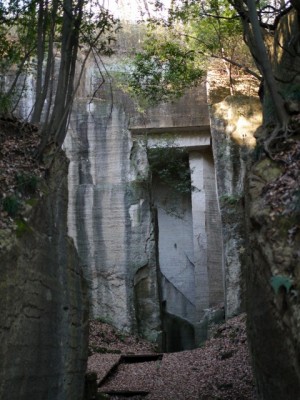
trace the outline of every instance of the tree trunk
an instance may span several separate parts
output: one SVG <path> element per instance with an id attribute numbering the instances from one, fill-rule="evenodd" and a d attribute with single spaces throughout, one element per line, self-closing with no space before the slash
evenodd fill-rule
<path id="1" fill-rule="evenodd" d="M 285 110 L 284 106 L 284 102 L 277 89 L 277 84 L 273 72 L 271 62 L 269 58 L 262 34 L 261 28 L 260 26 L 256 9 L 256 5 L 254 0 L 247 0 L 248 8 L 249 12 L 248 14 L 250 22 L 252 27 L 251 31 L 252 31 L 254 45 L 256 48 L 255 55 L 260 66 L 263 77 L 272 100 L 275 108 L 276 116 L 281 128 L 285 129 L 288 121 L 288 116 Z"/>
<path id="2" fill-rule="evenodd" d="M 42 90 L 43 66 L 45 51 L 45 36 L 46 36 L 44 28 L 45 28 L 45 20 L 47 17 L 45 14 L 47 13 L 47 9 L 44 3 L 44 0 L 40 0 L 39 3 L 38 17 L 37 38 L 37 66 L 36 89 L 36 99 L 32 119 L 31 118 L 32 123 L 38 123 L 40 120 L 40 114 L 38 111 L 38 105 L 40 105 L 40 97 Z"/>
<path id="3" fill-rule="evenodd" d="M 40 122 L 45 102 L 48 94 L 49 97 L 49 86 L 51 77 L 51 73 L 54 64 L 53 47 L 55 33 L 56 23 L 58 8 L 58 1 L 54 0 L 52 3 L 52 8 L 50 22 L 50 29 L 48 35 L 48 39 L 47 62 L 44 73 L 44 79 L 42 79 L 43 75 L 43 63 L 45 56 L 46 45 L 47 39 L 47 22 L 49 11 L 48 0 L 46 0 L 43 12 L 43 21 L 41 21 L 40 33 L 38 36 L 38 43 L 42 40 L 44 45 L 40 45 L 40 48 L 37 53 L 38 59 L 38 73 L 37 77 L 36 98 L 35 105 L 32 118 L 32 123 L 38 123 Z"/>

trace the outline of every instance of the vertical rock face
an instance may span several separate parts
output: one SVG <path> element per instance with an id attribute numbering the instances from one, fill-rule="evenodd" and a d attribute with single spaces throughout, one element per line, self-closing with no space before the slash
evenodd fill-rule
<path id="1" fill-rule="evenodd" d="M 295 194 L 299 187 L 299 174 L 294 174 L 296 165 L 290 170 L 285 168 L 282 161 L 273 161 L 267 158 L 263 158 L 252 166 L 248 179 L 248 185 L 247 214 L 249 223 L 248 228 L 248 240 L 249 256 L 247 268 L 247 297 L 248 331 L 259 398 L 269 400 L 290 400 L 299 398 L 300 388 L 300 366 L 299 362 L 300 346 L 299 330 L 300 326 L 299 303 L 299 278 L 300 258 L 299 254 L 300 238 L 297 222 L 299 218 L 299 201 Z M 299 160 L 300 148 L 298 143 L 298 150 L 295 154 L 295 147 L 286 152 L 286 159 L 292 159 L 296 154 Z"/>
<path id="2" fill-rule="evenodd" d="M 1 232 L 0 264 L 0 297 L 1 301 L 0 328 L 0 398 L 16 400 L 42 399 L 49 398 L 57 400 L 82 400 L 87 354 L 87 326 L 88 310 L 85 284 L 76 251 L 72 241 L 67 235 L 67 162 L 65 157 L 60 155 L 51 169 L 47 184 L 47 193 L 37 206 L 25 232 L 18 237 L 13 233 Z"/>
<path id="3" fill-rule="evenodd" d="M 94 101 L 88 108 L 87 101 L 78 101 L 74 108 L 73 115 L 70 125 L 70 141 L 66 142 L 67 153 L 70 158 L 69 177 L 70 196 L 69 213 L 69 233 L 73 236 L 81 258 L 88 267 L 85 271 L 85 275 L 91 290 L 91 313 L 93 317 L 101 315 L 105 318 L 110 318 L 118 321 L 118 326 L 125 328 L 130 325 L 127 298 L 126 270 L 127 254 L 126 231 L 128 227 L 126 217 L 126 186 L 125 177 L 129 168 L 129 150 L 127 134 L 121 134 L 126 124 L 124 113 L 115 107 L 111 111 L 109 102 Z M 71 143 L 70 149 L 67 143 Z"/>
<path id="4" fill-rule="evenodd" d="M 157 226 L 158 234 L 157 238 L 158 250 L 158 261 L 160 269 L 160 282 L 162 309 L 162 320 L 164 335 L 163 340 L 166 351 L 176 351 L 195 347 L 195 343 L 194 330 L 193 325 L 195 321 L 195 288 L 193 238 L 193 234 L 191 198 L 190 193 L 183 193 L 179 192 L 157 179 L 152 179 L 152 186 L 153 202 L 157 210 Z"/>
<path id="5" fill-rule="evenodd" d="M 244 207 L 245 183 L 246 164 L 247 156 L 256 143 L 254 136 L 255 131 L 261 123 L 261 113 L 259 100 L 252 97 L 242 96 L 235 97 L 231 96 L 213 106 L 211 110 L 211 130 L 213 142 L 214 156 L 217 175 L 217 184 L 221 211 L 224 253 L 225 285 L 226 298 L 225 302 L 226 314 L 229 317 L 237 314 L 241 311 L 243 290 L 242 268 L 245 263 L 245 230 Z"/>
<path id="6" fill-rule="evenodd" d="M 102 87 L 97 97 L 89 103 L 89 94 L 94 93 L 93 86 L 98 71 L 91 63 L 84 84 L 80 91 L 82 97 L 76 101 L 65 146 L 70 161 L 69 174 L 69 233 L 73 237 L 80 256 L 85 264 L 85 276 L 88 282 L 92 317 L 99 317 L 109 320 L 120 329 L 137 332 L 154 341 L 161 342 L 161 331 L 166 329 L 170 332 L 175 326 L 182 338 L 183 347 L 172 345 L 168 348 L 175 350 L 195 346 L 194 328 L 204 315 L 206 309 L 223 301 L 223 285 L 221 243 L 216 253 L 212 242 L 220 243 L 220 226 L 216 199 L 213 160 L 211 156 L 199 156 L 206 166 L 201 169 L 203 177 L 199 190 L 206 194 L 203 198 L 191 197 L 191 193 L 179 197 L 160 182 L 151 179 L 148 151 L 157 141 L 167 137 L 167 147 L 189 148 L 191 160 L 193 151 L 209 153 L 210 139 L 205 89 L 188 93 L 177 103 L 163 104 L 140 115 L 133 106 L 129 97 L 114 88 Z M 200 263 L 195 264 L 194 248 L 200 233 L 207 238 L 202 265 L 207 273 L 207 280 L 195 279 Z M 192 207 L 202 201 L 202 222 L 201 233 L 194 226 Z M 196 296 L 203 296 L 203 292 L 208 293 L 205 304 L 197 305 Z M 117 68 L 119 60 L 115 59 L 115 66 L 111 60 L 108 68 Z M 196 167 L 198 162 L 197 156 L 194 161 Z"/>
<path id="7" fill-rule="evenodd" d="M 129 181 L 127 185 L 127 204 L 128 216 L 127 243 L 128 249 L 127 253 L 128 295 L 128 300 L 132 315 L 132 328 L 141 335 L 153 341 L 161 343 L 161 311 L 158 275 L 159 271 L 159 267 L 157 261 L 157 245 L 156 214 L 152 203 L 149 180 L 149 166 L 147 160 L 147 153 L 144 141 L 136 141 L 133 143 L 130 139 L 131 144 Z"/>
<path id="8" fill-rule="evenodd" d="M 133 148 L 128 129 L 128 119 L 122 106 L 117 103 L 112 106 L 109 100 L 96 100 L 87 108 L 87 101 L 77 102 L 70 125 L 70 132 L 65 144 L 70 161 L 69 174 L 69 189 L 70 193 L 69 210 L 69 232 L 74 239 L 80 255 L 85 263 L 85 274 L 89 288 L 92 317 L 101 317 L 112 322 L 119 328 L 129 331 L 137 328 L 135 316 L 135 311 L 139 315 L 138 320 L 143 315 L 144 326 L 139 328 L 148 333 L 148 337 L 155 336 L 159 330 L 159 310 L 157 294 L 156 268 L 153 241 L 151 208 L 147 186 L 147 171 L 143 171 L 143 149 L 138 149 L 138 144 Z M 140 293 L 139 299 L 135 298 L 137 293 Z M 135 284 L 137 292 L 133 290 Z"/>
<path id="9" fill-rule="evenodd" d="M 216 193 L 215 173 L 212 155 L 210 151 L 192 151 L 190 154 L 190 163 L 192 183 L 195 188 L 192 192 L 193 241 L 194 249 L 195 275 L 195 291 L 196 319 L 196 337 L 197 343 L 201 343 L 207 339 L 207 328 L 208 320 L 213 317 L 210 309 L 224 304 L 224 285 L 222 245 L 221 225 Z"/>
<path id="10" fill-rule="evenodd" d="M 286 141 L 280 138 L 276 144 L 280 150 L 273 149 L 272 160 L 262 152 L 252 159 L 252 164 L 248 174 L 247 195 L 248 242 L 249 252 L 247 271 L 247 299 L 248 331 L 259 398 L 266 400 L 290 400 L 299 398 L 300 390 L 300 365 L 299 361 L 300 347 L 300 307 L 299 289 L 300 285 L 299 274 L 300 267 L 299 202 L 299 164 L 300 155 L 299 136 L 292 136 Z M 280 91 L 286 101 L 287 111 L 296 116 L 291 121 L 290 128 L 299 130 L 299 51 L 299 16 L 295 10 L 281 18 L 275 33 L 273 55 L 273 64 Z M 264 100 L 264 116 L 266 121 L 274 120 L 274 108 L 273 110 L 267 93 Z M 272 134 L 272 128 L 263 127 L 258 138 L 262 142 Z M 294 79 L 285 79 L 292 74 Z"/>

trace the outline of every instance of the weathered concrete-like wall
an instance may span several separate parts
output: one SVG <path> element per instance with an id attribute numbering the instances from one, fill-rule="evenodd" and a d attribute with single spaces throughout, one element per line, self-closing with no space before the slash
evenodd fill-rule
<path id="1" fill-rule="evenodd" d="M 152 181 L 153 202 L 158 209 L 158 240 L 159 266 L 163 276 L 161 284 L 161 300 L 163 304 L 163 319 L 174 332 L 186 346 L 191 337 L 191 327 L 194 332 L 193 341 L 194 345 L 206 339 L 208 320 L 211 316 L 211 308 L 222 305 L 224 298 L 222 253 L 221 225 L 216 193 L 216 188 L 214 164 L 210 148 L 211 143 L 208 123 L 208 111 L 205 91 L 202 86 L 196 93 L 192 92 L 186 94 L 184 107 L 182 102 L 171 107 L 174 117 L 167 116 L 165 122 L 163 111 L 160 116 L 158 110 L 154 113 L 156 126 L 151 121 L 144 120 L 144 128 L 139 125 L 131 127 L 134 137 L 142 137 L 150 150 L 179 148 L 184 149 L 188 152 L 190 174 L 193 187 L 189 194 L 184 196 L 157 181 Z M 174 343 L 171 333 L 165 332 L 167 342 Z M 166 121 L 177 121 L 178 125 L 166 126 Z M 176 117 L 176 112 L 186 116 L 179 121 Z M 168 157 L 166 152 L 166 167 L 168 164 Z M 193 103 L 195 93 L 195 99 L 200 103 Z"/>
<path id="2" fill-rule="evenodd" d="M 129 150 L 126 140 L 119 135 L 123 128 L 125 116 L 115 108 L 110 117 L 110 105 L 96 100 L 87 110 L 87 101 L 83 100 L 75 104 L 70 124 L 69 137 L 65 144 L 67 148 L 67 153 L 70 159 L 69 176 L 70 199 L 69 204 L 69 233 L 74 238 L 76 246 L 82 259 L 88 267 L 84 272 L 90 288 L 91 315 L 118 320 L 119 327 L 125 327 L 130 324 L 127 306 L 126 283 L 126 254 L 125 245 L 126 219 L 124 203 L 126 192 L 123 185 L 130 163 L 124 164 L 125 160 L 129 158 Z"/>
<path id="3" fill-rule="evenodd" d="M 160 331 L 160 317 L 157 282 L 155 250 L 151 208 L 147 184 L 148 178 L 143 146 L 137 143 L 133 146 L 128 129 L 128 118 L 122 105 L 117 102 L 112 106 L 110 100 L 95 99 L 87 108 L 87 98 L 76 103 L 71 119 L 69 132 L 65 145 L 70 162 L 69 173 L 69 233 L 74 239 L 80 255 L 85 263 L 85 275 L 88 281 L 91 306 L 91 316 L 107 319 L 119 328 L 129 331 L 137 331 L 156 341 Z"/>
<path id="4" fill-rule="evenodd" d="M 137 332 L 153 340 L 161 341 L 162 313 L 170 313 L 170 318 L 177 317 L 194 326 L 206 313 L 195 301 L 196 291 L 210 293 L 204 305 L 206 309 L 223 300 L 221 245 L 216 250 L 211 243 L 219 236 L 206 231 L 208 226 L 210 231 L 220 232 L 219 222 L 215 216 L 217 208 L 212 157 L 207 158 L 207 167 L 202 168 L 203 176 L 200 191 L 208 191 L 203 198 L 204 222 L 201 233 L 209 238 L 209 253 L 215 252 L 216 260 L 205 252 L 205 269 L 210 271 L 206 281 L 194 278 L 197 273 L 193 269 L 194 260 L 195 236 L 199 235 L 192 220 L 193 210 L 198 202 L 197 195 L 192 206 L 190 198 L 182 209 L 187 218 L 184 229 L 170 218 L 173 206 L 171 193 L 164 212 L 160 206 L 165 191 L 151 182 L 147 151 L 159 141 L 170 147 L 187 147 L 191 151 L 206 151 L 210 146 L 209 122 L 205 88 L 187 92 L 185 96 L 177 102 L 162 104 L 140 115 L 127 95 L 115 89 L 110 94 L 108 85 L 89 103 L 89 94 L 94 92 L 98 70 L 91 62 L 80 90 L 81 98 L 76 101 L 65 146 L 70 161 L 69 176 L 69 231 L 85 264 L 85 274 L 89 287 L 92 317 L 101 317 L 109 320 L 120 329 Z M 108 68 L 113 71 L 118 60 L 109 60 Z M 182 303 L 185 296 L 188 304 Z M 208 279 L 212 280 L 207 289 Z M 169 251 L 169 243 L 174 251 Z M 156 216 L 155 207 L 159 210 Z"/>
<path id="5" fill-rule="evenodd" d="M 158 181 L 152 181 L 152 192 L 154 205 L 157 207 L 158 219 L 158 227 L 159 235 L 158 246 L 160 270 L 163 275 L 183 294 L 190 303 L 194 303 L 195 299 L 194 274 L 194 269 L 193 262 L 194 258 L 193 249 L 193 232 L 190 194 L 186 194 L 178 192 Z M 167 311 L 177 315 L 181 314 L 178 309 L 182 306 L 179 301 L 173 301 L 167 304 Z M 184 317 L 188 319 L 193 319 L 194 315 L 189 315 L 189 310 L 187 310 Z"/>

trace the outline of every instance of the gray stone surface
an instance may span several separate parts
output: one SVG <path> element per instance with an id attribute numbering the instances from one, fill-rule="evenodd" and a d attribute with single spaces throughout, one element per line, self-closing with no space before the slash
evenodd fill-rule
<path id="1" fill-rule="evenodd" d="M 69 233 L 73 237 L 80 256 L 85 264 L 85 276 L 88 282 L 92 318 L 100 317 L 108 320 L 120 329 L 137 332 L 156 341 L 160 333 L 160 311 L 158 297 L 157 277 L 153 218 L 148 187 L 148 175 L 147 158 L 143 142 L 133 144 L 128 127 L 129 117 L 125 110 L 129 102 L 123 104 L 120 98 L 112 105 L 110 96 L 101 99 L 96 99 L 87 107 L 87 98 L 77 101 L 71 118 L 69 131 L 65 145 L 70 162 L 69 173 Z"/>
<path id="2" fill-rule="evenodd" d="M 160 341 L 162 326 L 162 307 L 171 319 L 176 318 L 176 326 L 183 321 L 189 326 L 199 322 L 206 309 L 223 301 L 223 285 L 221 233 L 216 196 L 213 160 L 209 152 L 211 142 L 208 123 L 209 119 L 204 86 L 188 93 L 177 102 L 164 103 L 139 115 L 128 95 L 108 86 L 102 88 L 94 99 L 89 102 L 89 94 L 94 93 L 93 86 L 96 81 L 97 69 L 91 63 L 87 72 L 88 79 L 84 79 L 84 86 L 80 88 L 81 97 L 75 104 L 65 145 L 70 162 L 69 175 L 69 233 L 73 237 L 80 256 L 85 264 L 85 276 L 88 282 L 92 316 L 108 319 L 120 329 L 137 332 L 153 340 Z M 156 147 L 170 147 L 187 148 L 190 154 L 190 172 L 196 178 L 199 172 L 202 177 L 196 193 L 179 196 L 158 182 L 151 182 L 147 151 Z M 114 72 L 118 59 L 108 60 L 108 70 Z M 198 249 L 198 236 L 205 238 L 202 249 Z M 202 224 L 198 224 L 198 209 L 202 210 Z M 201 267 L 205 270 L 204 274 L 200 273 Z M 189 338 L 191 330 L 187 328 Z"/>
<path id="3" fill-rule="evenodd" d="M 178 132 L 182 130 L 186 132 L 188 127 L 192 130 L 202 131 L 209 130 L 209 116 L 207 104 L 205 84 L 195 90 L 194 88 L 190 89 L 178 100 L 171 102 L 159 104 L 158 106 L 148 109 L 143 114 L 133 113 L 130 117 L 130 129 L 143 132 L 164 131 L 170 132 L 174 131 Z"/>
<path id="4" fill-rule="evenodd" d="M 162 104 L 139 113 L 130 97 L 108 82 L 98 90 L 101 79 L 97 65 L 89 60 L 78 91 L 70 121 L 69 132 L 64 144 L 69 160 L 69 178 L 68 231 L 74 241 L 84 265 L 84 273 L 88 286 L 91 316 L 104 318 L 125 331 L 133 331 L 160 343 L 164 315 L 177 324 L 200 325 L 208 309 L 223 301 L 224 294 L 219 212 L 216 199 L 213 161 L 210 152 L 211 140 L 205 86 L 190 90 L 178 101 Z M 151 179 L 146 151 L 156 147 L 175 147 L 188 149 L 190 161 L 190 172 L 197 190 L 184 196 L 179 196 Z M 113 75 L 120 69 L 119 58 L 113 57 L 105 60 L 107 70 Z M 32 94 L 28 90 L 28 95 L 32 101 Z M 189 339 L 191 330 L 187 329 Z"/>
<path id="5" fill-rule="evenodd" d="M 226 316 L 230 317 L 238 314 L 243 308 L 242 300 L 243 286 L 242 274 L 245 263 L 245 232 L 244 199 L 246 164 L 247 157 L 255 145 L 256 141 L 254 137 L 255 131 L 261 123 L 261 111 L 259 99 L 245 96 L 232 96 L 219 103 L 215 104 L 211 109 L 211 129 L 216 170 L 218 193 L 222 219 L 223 246 L 224 256 L 225 290 L 226 295 L 225 304 Z"/>
<path id="6" fill-rule="evenodd" d="M 0 265 L 0 295 L 1 303 L 0 326 L 0 398 L 15 400 L 47 399 L 56 400 L 82 400 L 87 354 L 87 325 L 88 313 L 86 288 L 76 250 L 71 239 L 67 235 L 67 162 L 65 157 L 60 154 L 51 170 L 46 187 L 47 192 L 34 210 L 25 232 L 16 237 L 15 233 L 1 232 Z"/>

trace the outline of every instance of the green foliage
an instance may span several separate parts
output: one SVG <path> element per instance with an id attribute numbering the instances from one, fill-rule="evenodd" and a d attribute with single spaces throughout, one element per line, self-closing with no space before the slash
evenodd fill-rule
<path id="1" fill-rule="evenodd" d="M 220 197 L 219 199 L 222 204 L 227 205 L 233 206 L 237 204 L 240 201 L 241 197 L 240 195 L 226 194 L 225 194 L 221 196 Z"/>
<path id="2" fill-rule="evenodd" d="M 156 148 L 148 150 L 148 158 L 151 172 L 153 177 L 158 177 L 162 182 L 181 193 L 190 193 L 192 189 L 191 184 L 191 178 L 187 150 L 175 148 Z"/>
<path id="3" fill-rule="evenodd" d="M 173 40 L 166 40 L 163 36 L 150 35 L 144 45 L 144 51 L 136 55 L 133 64 L 133 69 L 129 77 L 129 86 L 132 92 L 143 99 L 147 99 L 148 103 L 153 104 L 173 98 L 177 98 L 181 96 L 186 88 L 196 84 L 203 77 L 203 71 L 197 59 L 193 50 L 190 50 L 177 41 Z"/>
<path id="4" fill-rule="evenodd" d="M 20 61 L 21 54 L 21 50 L 20 45 L 16 38 L 13 37 L 7 33 L 7 29 L 10 29 L 3 24 L 0 27 L 0 35 L 1 39 L 0 44 L 0 70 L 1 74 L 5 73 L 16 63 Z"/>
<path id="5" fill-rule="evenodd" d="M 278 294 L 281 287 L 285 288 L 286 292 L 289 292 L 291 289 L 293 285 L 293 282 L 291 278 L 281 275 L 276 275 L 278 276 L 273 276 L 271 279 L 271 285 L 274 290 L 276 294 Z"/>
<path id="6" fill-rule="evenodd" d="M 115 332 L 116 335 L 118 339 L 119 340 L 124 343 L 126 342 L 126 338 L 129 336 L 124 333 L 120 332 Z"/>
<path id="7" fill-rule="evenodd" d="M 16 82 L 21 73 L 26 73 L 31 66 L 30 57 L 34 54 L 36 33 L 36 2 L 32 1 L 17 2 L 12 0 L 5 2 L 0 2 L 0 16 L 1 20 L 0 29 L 0 76 L 1 80 L 0 93 L 0 113 L 5 114 L 12 111 L 16 102 L 20 95 L 16 90 Z M 15 75 L 9 82 L 9 86 L 7 80 L 5 86 L 5 76 L 14 71 Z"/>
<path id="8" fill-rule="evenodd" d="M 172 26 L 178 22 L 183 23 L 187 38 L 192 44 L 195 39 L 195 45 L 203 51 L 221 55 L 225 53 L 228 56 L 239 50 L 243 44 L 241 40 L 236 41 L 233 39 L 242 39 L 242 30 L 240 22 L 235 11 L 228 1 L 224 0 L 214 1 L 216 0 L 209 0 L 205 2 L 192 1 L 185 2 L 171 12 Z"/>
<path id="9" fill-rule="evenodd" d="M 25 194 L 33 194 L 36 192 L 39 179 L 37 176 L 30 174 L 24 173 L 20 173 L 16 175 L 16 179 L 17 185 L 19 191 Z"/>
<path id="10" fill-rule="evenodd" d="M 107 10 L 103 8 L 99 8 L 99 5 L 97 1 L 89 2 L 89 7 L 84 10 L 80 33 L 80 39 L 81 45 L 87 46 L 87 48 L 91 46 L 96 48 L 97 52 L 104 54 L 109 56 L 113 54 L 113 46 L 116 41 L 115 35 L 121 28 L 119 21 Z"/>
<path id="11" fill-rule="evenodd" d="M 95 321 L 97 321 L 101 323 L 104 323 L 109 325 L 113 325 L 113 323 L 111 319 L 111 318 L 102 316 L 100 317 L 95 318 Z"/>
<path id="12" fill-rule="evenodd" d="M 11 195 L 13 196 L 8 196 L 3 199 L 2 202 L 2 207 L 4 211 L 8 213 L 9 216 L 14 217 L 16 216 L 20 208 L 20 203 L 18 199 L 15 196 Z"/>
<path id="13" fill-rule="evenodd" d="M 239 19 L 233 7 L 226 0 L 201 2 L 192 0 L 181 2 L 172 2 L 167 21 L 160 19 L 151 19 L 148 26 L 149 32 L 143 47 L 143 51 L 137 54 L 133 62 L 133 69 L 129 82 L 129 86 L 132 92 L 142 99 L 147 99 L 151 104 L 181 96 L 185 89 L 199 82 L 212 59 L 223 60 L 220 64 L 219 72 L 228 75 L 230 86 L 234 85 L 230 74 L 233 68 L 240 70 L 240 66 L 253 68 L 254 64 L 248 50 L 243 41 L 242 30 Z"/>

